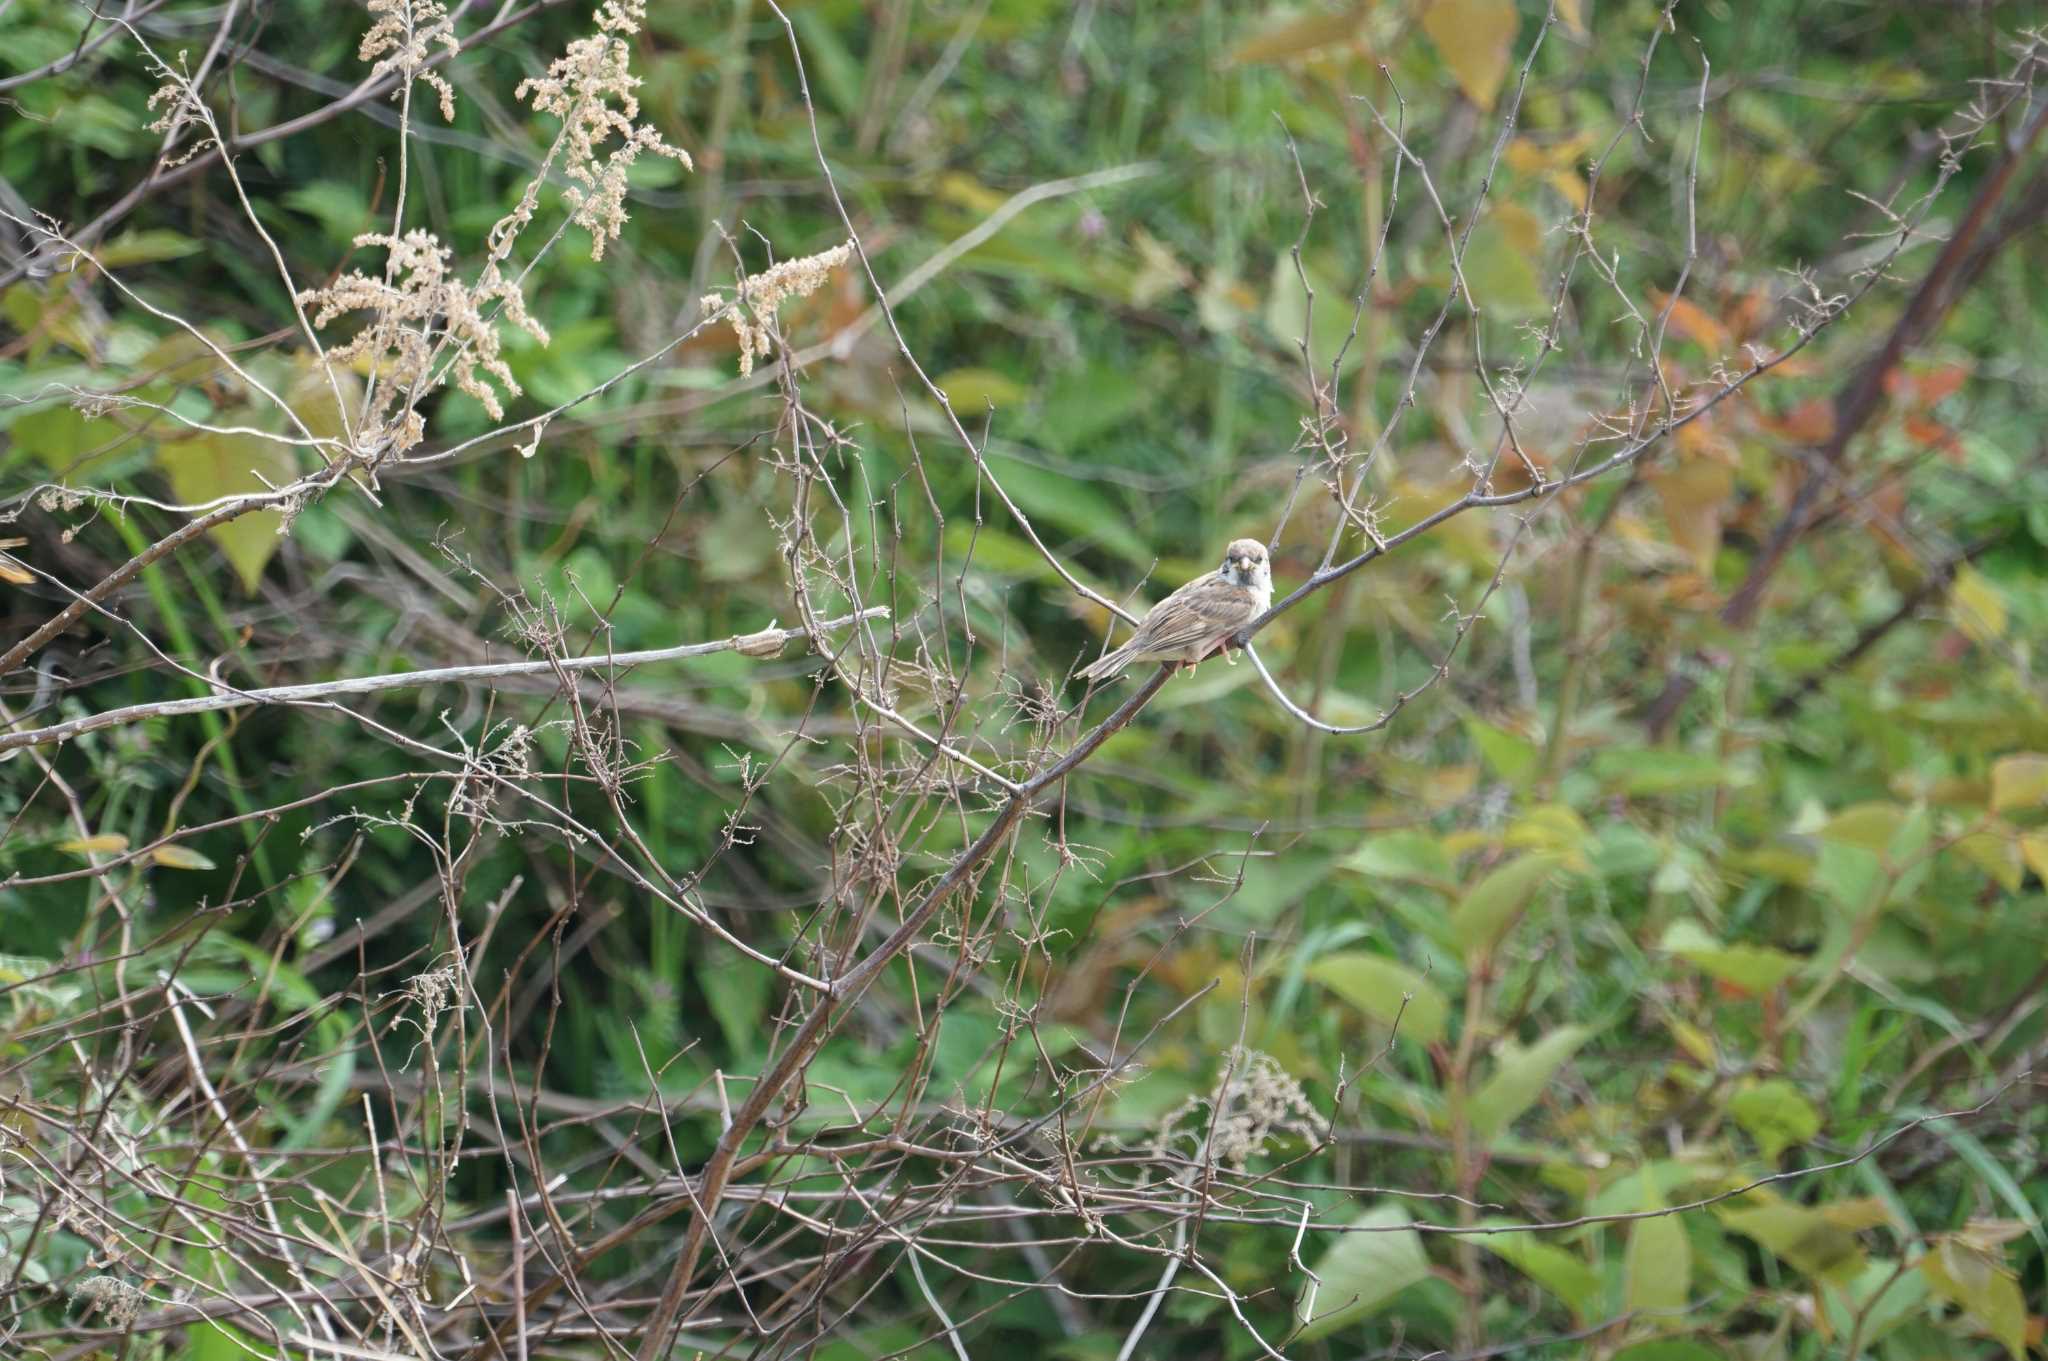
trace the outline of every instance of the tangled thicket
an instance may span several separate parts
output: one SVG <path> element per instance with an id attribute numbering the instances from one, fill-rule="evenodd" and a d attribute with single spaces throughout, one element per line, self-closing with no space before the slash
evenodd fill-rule
<path id="1" fill-rule="evenodd" d="M 297 67 L 244 8 L 85 15 L 49 0 L 3 93 L 74 100 L 139 172 L 46 208 L 3 184 L 8 462 L 0 803 L 0 1347 L 25 1356 L 666 1357 L 678 1355 L 1493 1356 L 1555 1342 L 1597 1357 L 2024 1355 L 2042 1280 L 2048 720 L 2030 678 L 2048 598 L 2035 587 L 2045 497 L 2039 386 L 2002 327 L 2048 325 L 1995 281 L 2041 262 L 2048 41 L 2003 23 L 1994 68 L 1939 52 L 1910 92 L 1929 109 L 1827 222 L 1738 248 L 1741 139 L 1789 139 L 1770 71 L 1718 75 L 1679 2 L 1603 30 L 1578 5 L 1433 0 L 1262 20 L 1207 62 L 1146 55 L 1146 80 L 1262 69 L 1258 185 L 1170 240 L 1134 218 L 1115 247 L 1094 196 L 1167 177 L 1147 163 L 996 192 L 931 149 L 985 124 L 940 96 L 955 65 L 1030 88 L 1072 132 L 1140 139 L 1143 102 L 1092 116 L 1104 24 L 1150 54 L 1144 7 L 1086 5 L 1039 51 L 982 4 L 933 35 L 930 76 L 908 81 L 913 6 L 887 6 L 859 80 L 843 34 L 744 3 L 716 34 L 609 0 L 511 86 L 535 130 L 498 103 L 490 46 L 550 21 L 543 9 L 375 0 L 347 82 Z M 1072 675 L 1115 632 L 1247 526 L 1274 546 L 1281 597 L 1222 660 L 1095 690 Z M 294 147 L 341 122 L 382 129 L 375 186 L 348 186 Z M 702 74 L 680 32 L 721 47 L 694 159 L 659 129 Z M 906 269 L 885 196 L 908 191 L 951 231 Z M 1014 372 L 1094 347 L 1101 362 L 1028 405 Z M 1027 252 L 1004 229 L 1075 195 L 1072 221 Z M 104 69 L 139 79 L 133 110 L 75 87 Z M 1815 172 L 1782 153 L 1756 163 L 1778 194 Z M 912 191 L 870 173 L 881 156 L 916 165 Z M 1255 238 L 1273 257 L 1264 293 L 1240 258 Z M 480 143 L 519 174 L 467 168 Z M 423 84 L 447 127 L 414 123 Z"/>

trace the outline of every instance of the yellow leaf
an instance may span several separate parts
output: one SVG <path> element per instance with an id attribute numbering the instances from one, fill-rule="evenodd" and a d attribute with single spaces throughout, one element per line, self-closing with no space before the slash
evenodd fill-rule
<path id="1" fill-rule="evenodd" d="M 313 436 L 328 439 L 344 439 L 348 427 L 360 414 L 363 382 L 351 369 L 335 366 L 325 371 L 308 358 L 285 395 L 287 401 Z M 336 392 L 345 405 L 347 420 L 343 419 L 336 409 Z"/>
<path id="2" fill-rule="evenodd" d="M 2003 636 L 2007 625 L 2007 609 L 2002 595 L 1990 581 L 1972 567 L 1965 565 L 1957 570 L 1952 584 L 1949 606 L 1949 618 L 1959 631 L 1977 642 L 1988 642 Z"/>
<path id="3" fill-rule="evenodd" d="M 1225 59 L 1225 65 L 1236 65 L 1285 61 L 1306 56 L 1331 46 L 1360 43 L 1365 7 L 1360 5 L 1334 13 L 1310 12 L 1263 29 L 1240 43 Z"/>
<path id="4" fill-rule="evenodd" d="M 1574 34 L 1581 37 L 1586 36 L 1587 30 L 1582 10 L 1582 0 L 1557 0 L 1556 11 L 1559 17 Z"/>
<path id="5" fill-rule="evenodd" d="M 10 557 L 0 554 L 0 580 L 13 585 L 32 585 L 36 579 L 33 573 L 20 566 Z"/>
<path id="6" fill-rule="evenodd" d="M 1422 15 L 1422 27 L 1438 50 L 1463 93 L 1482 110 L 1491 111 L 1510 63 L 1520 21 L 1513 0 L 1432 0 Z"/>
<path id="7" fill-rule="evenodd" d="M 2019 844 L 2021 854 L 2026 864 L 2044 883 L 2048 883 L 2048 835 L 2028 834 L 2020 837 Z"/>
<path id="8" fill-rule="evenodd" d="M 150 853 L 150 860 L 155 864 L 165 868 L 191 870 L 210 870 L 216 868 L 215 863 L 199 852 L 177 845 L 164 845 L 156 848 Z"/>
<path id="9" fill-rule="evenodd" d="M 1992 766 L 1991 811 L 1998 812 L 2035 807 L 2048 802 L 2048 756 L 2040 753 L 2020 753 L 1999 758 Z"/>
<path id="10" fill-rule="evenodd" d="M 56 849 L 64 852 L 84 855 L 101 853 L 116 854 L 126 851 L 128 847 L 128 839 L 123 834 L 100 834 L 61 842 Z"/>
<path id="11" fill-rule="evenodd" d="M 237 494 L 265 490 L 264 476 L 277 486 L 293 477 L 292 459 L 284 447 L 256 436 L 203 434 L 162 444 L 157 453 L 157 462 L 168 476 L 176 499 L 189 504 L 206 503 Z M 261 509 L 243 514 L 207 531 L 229 561 L 246 592 L 253 594 L 268 560 L 280 543 L 281 513 Z"/>
<path id="12" fill-rule="evenodd" d="M 1703 459 L 1687 459 L 1668 469 L 1653 474 L 1648 478 L 1657 494 L 1673 541 L 1684 550 L 1702 576 L 1711 577 L 1713 565 L 1721 543 L 1723 512 L 1734 490 L 1733 471 L 1720 463 Z"/>

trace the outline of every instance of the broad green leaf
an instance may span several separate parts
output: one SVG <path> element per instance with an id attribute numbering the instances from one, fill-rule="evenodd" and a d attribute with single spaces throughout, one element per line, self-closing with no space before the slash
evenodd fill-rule
<path id="1" fill-rule="evenodd" d="M 2038 807 L 2048 802 L 2048 756 L 2040 753 L 2021 753 L 2002 757 L 1993 763 L 1991 810 L 1999 813 Z"/>
<path id="2" fill-rule="evenodd" d="M 70 476 L 75 475 L 81 460 L 89 461 L 123 446 L 134 437 L 130 429 L 112 417 L 90 417 L 68 405 L 52 405 L 21 415 L 7 429 L 13 448 L 38 460 L 49 472 Z"/>
<path id="3" fill-rule="evenodd" d="M 1596 755 L 1592 763 L 1593 773 L 1606 785 L 1628 795 L 1651 796 L 1741 786 L 1751 782 L 1748 772 L 1730 767 L 1714 754 L 1662 749 L 1608 748 Z"/>
<path id="4" fill-rule="evenodd" d="M 958 368 L 939 376 L 933 381 L 947 396 L 953 409 L 967 418 L 992 405 L 998 409 L 1012 408 L 1022 404 L 1031 394 L 1025 385 L 1006 375 L 989 368 Z"/>
<path id="5" fill-rule="evenodd" d="M 243 493 L 258 492 L 290 480 L 294 468 L 290 454 L 272 441 L 252 436 L 202 433 L 159 445 L 156 461 L 168 476 L 175 496 L 183 503 L 200 504 Z M 279 546 L 283 516 L 276 510 L 249 511 L 207 531 L 231 564 L 245 592 L 253 594 L 267 562 Z"/>
<path id="6" fill-rule="evenodd" d="M 1813 885 L 1846 911 L 1855 914 L 1874 906 L 1887 886 L 1882 856 L 1858 846 L 1837 842 L 1823 842 L 1813 878 Z"/>
<path id="7" fill-rule="evenodd" d="M 1712 977 L 1757 995 L 1769 992 L 1806 967 L 1803 959 L 1772 947 L 1748 945 L 1722 945 L 1692 920 L 1679 920 L 1668 927 L 1658 947 L 1681 958 Z"/>
<path id="8" fill-rule="evenodd" d="M 1505 1040 L 1497 1053 L 1493 1073 L 1472 1097 L 1469 1114 L 1473 1129 L 1481 1138 L 1489 1141 L 1508 1129 L 1538 1098 L 1556 1073 L 1594 1033 L 1588 1026 L 1566 1025 L 1554 1029 L 1527 1048 Z"/>
<path id="9" fill-rule="evenodd" d="M 1421 975 L 1392 959 L 1362 951 L 1343 951 L 1326 956 L 1307 967 L 1307 975 L 1380 1024 L 1391 1025 L 1400 1016 L 1399 1035 L 1427 1045 L 1442 1039 L 1450 1005 L 1441 992 Z"/>
<path id="10" fill-rule="evenodd" d="M 991 455 L 988 460 L 990 470 L 1049 546 L 1057 548 L 1061 536 L 1099 544 L 1130 563 L 1149 567 L 1156 553 L 1132 527 L 1133 515 L 1102 492 L 1075 479 L 1014 460 Z M 1160 584 L 1164 587 L 1181 585 L 1175 581 Z"/>
<path id="11" fill-rule="evenodd" d="M 1590 854 L 1595 844 L 1591 830 L 1577 812 L 1565 804 L 1545 803 L 1529 808 L 1509 826 L 1504 838 L 1505 844 L 1513 848 L 1553 852 L 1560 856 L 1562 864 L 1576 873 L 1589 874 L 1594 871 Z"/>
<path id="12" fill-rule="evenodd" d="M 1762 1191 L 1746 1196 L 1740 1206 L 1716 1206 L 1716 1215 L 1727 1228 L 1750 1238 L 1803 1273 L 1816 1279 L 1851 1280 L 1862 1271 L 1864 1258 L 1855 1236 L 1858 1231 L 1886 1222 L 1890 1212 L 1879 1199 L 1866 1197 L 1811 1208 Z"/>
<path id="13" fill-rule="evenodd" d="M 1536 771 L 1540 758 L 1540 753 L 1535 743 L 1476 717 L 1467 716 L 1463 726 L 1468 736 L 1487 763 L 1502 780 L 1519 785 L 1525 781 Z"/>
<path id="14" fill-rule="evenodd" d="M 1684 1309 L 1690 1294 L 1692 1266 L 1690 1243 L 1680 1219 L 1675 1214 L 1664 1214 L 1631 1222 L 1624 1260 L 1626 1309 L 1651 1314 L 1674 1314 Z M 1645 1173 L 1639 1179 L 1641 1194 L 1639 1209 L 1649 1211 L 1663 1210 L 1667 1205 L 1655 1179 Z"/>
<path id="15" fill-rule="evenodd" d="M 1482 110 L 1491 112 L 1511 63 L 1520 20 L 1513 0 L 1429 0 L 1422 14 L 1422 27 L 1438 51 L 1462 92 Z"/>
<path id="16" fill-rule="evenodd" d="M 1823 1283 L 1821 1295 L 1829 1325 L 1837 1335 L 1845 1335 L 1857 1328 L 1857 1315 L 1862 1315 L 1861 1332 L 1867 1342 L 1874 1343 L 1923 1310 L 1931 1289 L 1924 1274 L 1910 1271 L 1900 1274 L 1897 1260 L 1876 1257 L 1866 1262 L 1860 1272 L 1850 1279 Z"/>
<path id="17" fill-rule="evenodd" d="M 1565 1304 L 1581 1320 L 1591 1318 L 1600 1298 L 1601 1282 L 1596 1272 L 1575 1253 L 1528 1231 L 1480 1235 L 1477 1242 L 1531 1278 Z M 1484 1224 L 1506 1224 L 1506 1220 L 1485 1220 Z"/>
<path id="18" fill-rule="evenodd" d="M 768 1005 L 769 977 L 759 970 L 728 967 L 705 954 L 697 957 L 695 973 L 704 997 L 727 1043 L 735 1053 L 744 1055 L 758 1052 L 767 1039 L 760 1028 Z"/>
<path id="19" fill-rule="evenodd" d="M 1440 838 L 1426 831 L 1409 829 L 1384 834 L 1373 838 L 1340 863 L 1342 868 L 1373 878 L 1407 880 L 1448 887 L 1455 874 L 1453 863 Z"/>
<path id="20" fill-rule="evenodd" d="M 1882 855 L 1886 853 L 1909 811 L 1901 805 L 1885 802 L 1871 802 L 1846 808 L 1832 815 L 1819 834 L 1823 839 L 1857 847 Z"/>
<path id="21" fill-rule="evenodd" d="M 1462 259 L 1462 273 L 1475 305 L 1486 315 L 1530 313 L 1543 310 L 1548 304 L 1537 269 L 1544 254 L 1542 224 L 1526 209 L 1515 203 L 1500 203 L 1473 229 Z"/>
<path id="22" fill-rule="evenodd" d="M 1468 961 L 1491 952 L 1524 909 L 1533 894 L 1559 865 L 1562 858 L 1554 853 L 1527 853 L 1492 871 L 1467 891 L 1452 912 L 1453 929 Z"/>
<path id="23" fill-rule="evenodd" d="M 1303 1319 L 1296 1341 L 1310 1342 L 1377 1312 L 1402 1290 L 1426 1278 L 1430 1265 L 1417 1231 L 1399 1227 L 1413 1222 L 1408 1210 L 1394 1204 L 1381 1204 L 1365 1210 L 1351 1225 L 1368 1231 L 1343 1233 L 1313 1267 L 1321 1283 L 1315 1299 L 1316 1317 Z"/>
<path id="24" fill-rule="evenodd" d="M 1976 1325 L 2004 1345 L 2015 1361 L 2024 1361 L 2026 1350 L 2027 1311 L 2017 1278 L 2005 1264 L 2003 1254 L 1990 1251 L 1959 1236 L 1942 1236 L 1936 1247 L 1922 1258 L 1919 1267 L 1933 1291 L 1960 1307 Z"/>
<path id="25" fill-rule="evenodd" d="M 1766 1160 L 1775 1163 L 1785 1148 L 1811 1140 L 1821 1127 L 1821 1118 L 1815 1107 L 1790 1081 L 1780 1078 L 1757 1082 L 1736 1093 L 1729 1102 L 1729 1111 L 1738 1124 L 1756 1141 Z"/>
<path id="26" fill-rule="evenodd" d="M 331 242 L 343 246 L 350 244 L 357 236 L 373 230 L 370 205 L 358 185 L 344 181 L 323 179 L 304 184 L 283 194 L 280 199 L 287 207 L 310 216 L 320 224 Z"/>
<path id="27" fill-rule="evenodd" d="M 92 252 L 98 261 L 110 269 L 184 258 L 202 249 L 200 241 L 165 228 L 126 232 Z"/>

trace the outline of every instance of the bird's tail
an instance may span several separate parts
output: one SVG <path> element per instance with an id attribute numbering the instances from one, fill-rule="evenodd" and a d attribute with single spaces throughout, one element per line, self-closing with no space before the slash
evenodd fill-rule
<path id="1" fill-rule="evenodd" d="M 1112 679 L 1121 674 L 1129 663 L 1130 646 L 1127 644 L 1110 652 L 1076 674 L 1083 680 Z"/>

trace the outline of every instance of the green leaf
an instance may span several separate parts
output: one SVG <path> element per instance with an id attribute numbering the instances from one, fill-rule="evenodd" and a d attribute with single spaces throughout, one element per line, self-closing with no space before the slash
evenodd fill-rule
<path id="1" fill-rule="evenodd" d="M 698 983 L 726 1041 L 735 1055 L 750 1055 L 758 1052 L 765 1041 L 761 1026 L 768 1004 L 770 975 L 759 969 L 735 968 L 703 955 L 698 958 L 695 971 Z"/>
<path id="2" fill-rule="evenodd" d="M 2015 1274 L 2005 1266 L 2002 1253 L 1994 1253 L 1954 1235 L 1941 1237 L 1937 1246 L 1920 1260 L 1920 1269 L 1934 1291 L 1963 1310 L 1977 1326 L 2003 1344 L 2016 1361 L 2025 1361 L 2027 1309 Z"/>
<path id="3" fill-rule="evenodd" d="M 1683 1310 L 1689 1298 L 1692 1268 L 1690 1242 L 1677 1215 L 1665 1214 L 1632 1222 L 1624 1261 L 1626 1310 L 1668 1314 Z M 1642 1199 L 1638 1208 L 1649 1211 L 1663 1210 L 1666 1203 L 1655 1179 L 1645 1173 L 1640 1180 Z"/>
<path id="4" fill-rule="evenodd" d="M 1342 868 L 1373 878 L 1408 880 L 1444 887 L 1453 881 L 1455 873 L 1453 863 L 1440 838 L 1426 831 L 1407 829 L 1372 838 L 1340 863 Z"/>
<path id="5" fill-rule="evenodd" d="M 1738 1124 L 1756 1141 L 1766 1160 L 1775 1163 L 1785 1148 L 1811 1140 L 1821 1127 L 1820 1113 L 1790 1081 L 1780 1078 L 1757 1082 L 1738 1092 L 1729 1102 L 1729 1111 Z"/>
<path id="6" fill-rule="evenodd" d="M 1482 757 L 1500 778 L 1512 784 L 1520 785 L 1536 772 L 1541 755 L 1535 743 L 1476 717 L 1468 716 L 1464 721 L 1464 729 Z"/>
<path id="7" fill-rule="evenodd" d="M 999 409 L 1019 406 L 1030 396 L 1030 390 L 1022 383 L 993 369 L 977 367 L 953 369 L 937 377 L 934 382 L 947 396 L 953 409 L 964 417 L 971 417 L 991 405 Z"/>
<path id="8" fill-rule="evenodd" d="M 1414 1221 L 1407 1210 L 1397 1205 L 1383 1204 L 1365 1210 L 1351 1225 L 1372 1231 L 1344 1233 L 1313 1267 L 1322 1284 L 1315 1297 L 1316 1318 L 1300 1318 L 1302 1326 L 1295 1340 L 1306 1343 L 1376 1313 L 1401 1291 L 1429 1276 L 1429 1261 L 1416 1230 L 1397 1227 Z M 1308 1303 L 1305 1292 L 1297 1306 Z"/>
<path id="9" fill-rule="evenodd" d="M 238 494 L 265 490 L 265 477 L 274 486 L 290 480 L 294 470 L 291 456 L 275 442 L 253 436 L 204 433 L 162 444 L 155 455 L 158 464 L 168 476 L 176 499 L 187 504 L 205 503 Z M 232 566 L 245 592 L 253 594 L 266 564 L 281 542 L 282 514 L 271 509 L 246 512 L 207 531 Z"/>
<path id="10" fill-rule="evenodd" d="M 2048 803 L 2048 755 L 2037 753 L 2022 753 L 2002 757 L 1993 763 L 1991 810 L 2000 813 L 2021 809 L 2031 809 Z"/>
<path id="11" fill-rule="evenodd" d="M 1551 1031 L 1535 1043 L 1526 1047 L 1504 1040 L 1497 1055 L 1493 1074 L 1471 1099 L 1470 1118 L 1474 1131 L 1489 1142 L 1507 1129 L 1535 1102 L 1556 1073 L 1595 1032 L 1587 1026 L 1565 1025 Z"/>
<path id="12" fill-rule="evenodd" d="M 1612 1361 L 1723 1361 L 1723 1353 L 1692 1339 L 1674 1338 L 1643 1342 L 1625 1348 L 1613 1354 Z"/>
<path id="13" fill-rule="evenodd" d="M 1476 306 L 1486 315 L 1531 313 L 1543 310 L 1549 305 L 1536 269 L 1543 256 L 1543 226 L 1528 210 L 1512 203 L 1500 203 L 1474 228 L 1462 259 L 1462 273 Z"/>
<path id="14" fill-rule="evenodd" d="M 1740 786 L 1749 783 L 1748 773 L 1729 768 L 1717 755 L 1674 750 L 1615 747 L 1602 750 L 1592 761 L 1593 772 L 1603 783 L 1623 793 L 1636 796 L 1653 796 Z"/>
<path id="15" fill-rule="evenodd" d="M 373 230 L 370 206 L 358 185 L 332 180 L 317 180 L 285 193 L 281 201 L 291 209 L 308 215 L 319 223 L 329 240 L 337 245 L 348 246 L 360 235 Z"/>
<path id="16" fill-rule="evenodd" d="M 1886 886 L 1883 857 L 1879 854 L 1849 843 L 1823 841 L 1821 845 L 1813 879 L 1814 886 L 1847 912 L 1859 914 L 1877 903 L 1879 894 Z"/>
<path id="17" fill-rule="evenodd" d="M 1531 1278 L 1565 1304 L 1578 1319 L 1591 1319 L 1600 1299 L 1601 1283 L 1599 1275 L 1576 1254 L 1529 1232 L 1512 1232 L 1478 1236 L 1478 1243 Z M 1510 1223 L 1505 1220 L 1485 1220 L 1483 1224 L 1489 1225 Z"/>
<path id="18" fill-rule="evenodd" d="M 1453 910 L 1452 925 L 1467 961 L 1491 953 L 1524 909 L 1534 893 L 1559 865 L 1562 857 L 1553 853 L 1526 853 L 1491 872 L 1467 891 Z"/>
<path id="19" fill-rule="evenodd" d="M 1851 1279 L 1824 1283 L 1821 1294 L 1830 1327 L 1838 1335 L 1845 1335 L 1857 1327 L 1857 1315 L 1862 1315 L 1861 1331 L 1867 1342 L 1874 1343 L 1923 1310 L 1931 1289 L 1924 1273 L 1909 1272 L 1901 1274 L 1897 1260 L 1876 1257 L 1866 1262 L 1860 1272 Z"/>
<path id="20" fill-rule="evenodd" d="M 1807 1207 L 1760 1190 L 1745 1198 L 1742 1207 L 1717 1206 L 1715 1214 L 1727 1228 L 1750 1238 L 1809 1277 L 1842 1281 L 1853 1279 L 1862 1270 L 1864 1258 L 1855 1236 L 1857 1231 L 1886 1222 L 1889 1213 L 1882 1201 L 1872 1198 L 1845 1200 L 1818 1207 Z"/>
<path id="21" fill-rule="evenodd" d="M 1345 951 L 1326 956 L 1307 967 L 1307 975 L 1377 1022 L 1391 1026 L 1399 1015 L 1399 1035 L 1428 1046 L 1442 1039 L 1450 1007 L 1444 995 L 1421 975 L 1392 959 L 1362 951 Z"/>
<path id="22" fill-rule="evenodd" d="M 75 476 L 80 462 L 116 450 L 133 438 L 132 433 L 117 420 L 106 417 L 89 417 L 69 406 L 48 406 L 17 417 L 7 429 L 13 448 L 37 459 L 49 472 Z"/>
<path id="23" fill-rule="evenodd" d="M 1134 565 L 1150 566 L 1156 553 L 1132 528 L 1133 518 L 1130 512 L 1093 487 L 1049 470 L 991 455 L 988 460 L 991 472 L 1049 545 L 1056 546 L 1057 536 L 1048 532 L 1056 529 L 1078 541 L 1098 544 Z"/>
<path id="24" fill-rule="evenodd" d="M 127 232 L 95 250 L 94 254 L 101 264 L 113 268 L 185 258 L 202 249 L 201 243 L 180 233 L 165 228 Z"/>
<path id="25" fill-rule="evenodd" d="M 1692 920 L 1679 920 L 1668 927 L 1658 947 L 1685 960 L 1708 975 L 1754 994 L 1768 993 L 1806 967 L 1802 958 L 1774 948 L 1750 945 L 1722 945 Z"/>

